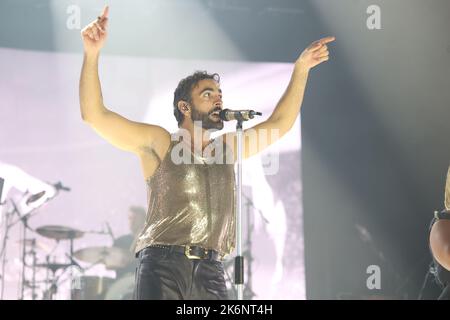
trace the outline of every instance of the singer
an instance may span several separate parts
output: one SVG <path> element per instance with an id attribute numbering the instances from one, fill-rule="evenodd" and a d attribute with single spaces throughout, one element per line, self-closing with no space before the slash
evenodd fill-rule
<path id="1" fill-rule="evenodd" d="M 105 139 L 118 148 L 136 154 L 139 158 L 149 193 L 146 223 L 138 238 L 135 249 L 139 262 L 136 271 L 135 299 L 228 299 L 222 259 L 233 251 L 235 238 L 234 197 L 234 163 L 237 145 L 235 133 L 225 134 L 216 139 L 211 139 L 209 134 L 224 128 L 220 113 L 223 109 L 219 75 L 205 72 L 196 72 L 180 81 L 174 93 L 173 110 L 180 132 L 171 134 L 162 127 L 131 121 L 108 109 L 103 103 L 98 71 L 99 52 L 104 45 L 108 34 L 108 6 L 101 15 L 82 30 L 81 35 L 84 47 L 84 58 L 80 80 L 80 105 L 82 119 Z M 291 78 L 286 90 L 268 119 L 244 131 L 244 159 L 259 152 L 273 143 L 291 129 L 300 110 L 309 72 L 314 67 L 330 59 L 327 44 L 334 41 L 334 37 L 326 37 L 313 43 L 304 50 L 295 62 Z M 217 141 L 234 160 L 220 163 L 211 161 L 204 151 Z M 186 147 L 194 163 L 181 162 L 176 158 L 177 152 L 173 152 L 180 144 Z M 260 144 L 257 135 L 251 134 L 278 129 L 278 137 Z M 181 135 L 181 142 L 173 138 Z"/>

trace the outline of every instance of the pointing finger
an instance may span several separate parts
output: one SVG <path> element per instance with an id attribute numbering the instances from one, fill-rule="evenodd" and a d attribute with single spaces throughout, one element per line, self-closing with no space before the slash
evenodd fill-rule
<path id="1" fill-rule="evenodd" d="M 335 37 L 333 36 L 328 36 L 330 37 L 326 37 L 319 40 L 320 43 L 325 44 L 331 42 L 335 40 Z"/>
<path id="2" fill-rule="evenodd" d="M 104 19 L 108 17 L 109 11 L 109 6 L 105 6 L 102 13 L 101 18 L 102 19 Z"/>

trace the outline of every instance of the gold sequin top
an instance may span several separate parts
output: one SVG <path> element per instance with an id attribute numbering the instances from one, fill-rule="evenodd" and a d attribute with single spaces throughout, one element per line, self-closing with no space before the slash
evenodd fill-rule
<path id="1" fill-rule="evenodd" d="M 223 257 L 233 251 L 235 244 L 235 187 L 234 164 L 228 164 L 225 160 L 226 155 L 233 151 L 220 139 L 210 144 L 220 145 L 221 155 L 224 160 L 211 163 L 213 158 L 200 158 L 190 151 L 190 147 L 186 148 L 189 160 L 179 164 L 180 147 L 184 142 L 173 141 L 173 136 L 168 150 L 152 177 L 147 180 L 148 200 L 148 211 L 145 225 L 137 240 L 135 249 L 136 253 L 148 246 L 156 244 L 171 245 L 196 245 L 209 249 L 217 250 Z M 212 155 L 216 158 L 219 153 L 213 152 Z"/>
<path id="2" fill-rule="evenodd" d="M 447 174 L 446 182 L 445 193 L 445 199 L 444 204 L 447 211 L 450 211 L 450 166 L 449 166 Z"/>

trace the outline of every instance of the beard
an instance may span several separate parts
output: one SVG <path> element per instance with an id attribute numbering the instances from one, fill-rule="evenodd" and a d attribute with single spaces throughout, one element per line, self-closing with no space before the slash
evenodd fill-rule
<path id="1" fill-rule="evenodd" d="M 192 105 L 192 120 L 195 124 L 195 121 L 201 121 L 202 128 L 206 130 L 219 130 L 223 129 L 224 125 L 223 121 L 221 119 L 217 120 L 218 121 L 212 119 L 209 112 L 204 112 L 198 111 L 196 107 Z"/>

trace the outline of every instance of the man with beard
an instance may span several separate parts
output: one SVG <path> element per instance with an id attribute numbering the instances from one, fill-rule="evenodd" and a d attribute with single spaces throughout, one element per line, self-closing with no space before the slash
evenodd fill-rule
<path id="1" fill-rule="evenodd" d="M 137 240 L 135 251 L 139 261 L 136 271 L 135 299 L 228 299 L 221 260 L 233 251 L 235 243 L 234 191 L 235 184 L 234 167 L 237 145 L 235 133 L 227 133 L 211 141 L 210 132 L 222 129 L 224 125 L 218 114 L 223 109 L 219 75 L 197 72 L 180 81 L 174 93 L 174 114 L 180 129 L 179 133 L 171 134 L 159 126 L 130 121 L 106 108 L 103 103 L 98 72 L 98 58 L 107 36 L 108 6 L 101 15 L 81 31 L 84 48 L 84 58 L 80 81 L 80 103 L 82 119 L 104 138 L 116 147 L 136 154 L 140 159 L 144 177 L 147 183 L 149 195 L 146 223 Z M 293 125 L 300 110 L 309 70 L 319 64 L 329 59 L 327 43 L 335 40 L 332 36 L 314 42 L 304 50 L 296 61 L 289 85 L 270 117 L 257 125 L 244 131 L 243 159 L 258 153 L 284 135 Z M 270 134 L 273 129 L 278 134 Z"/>

